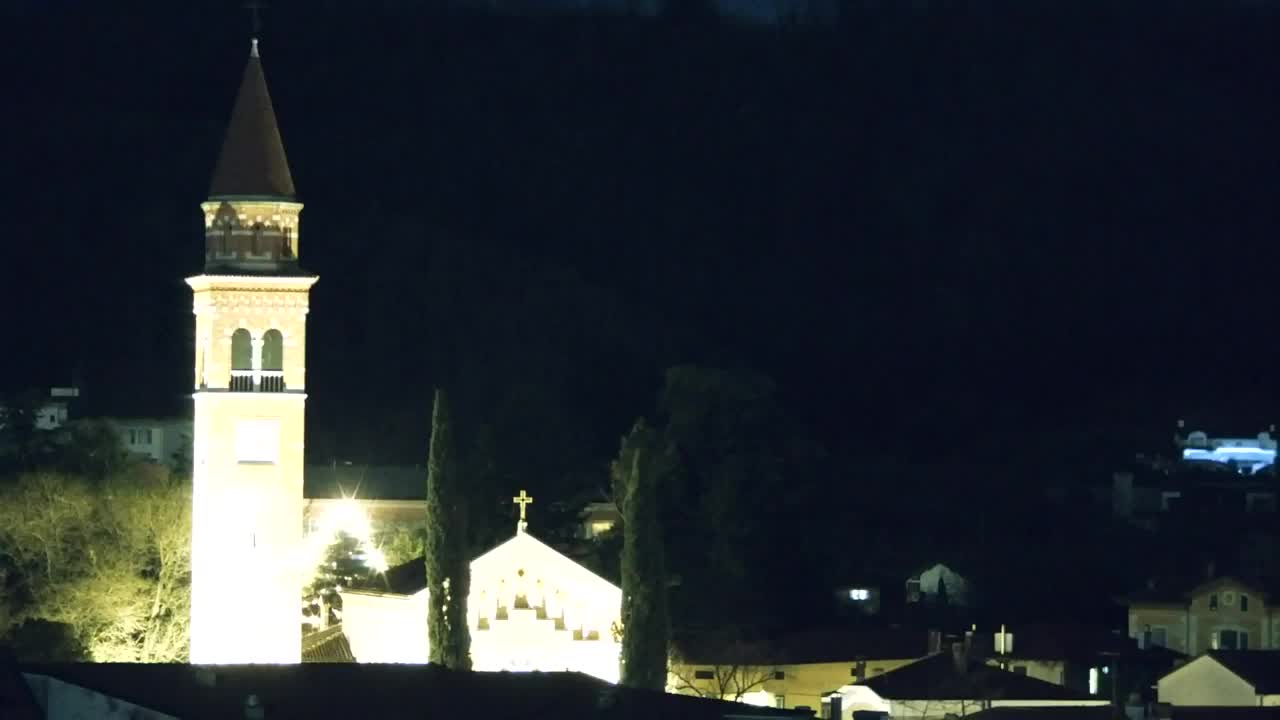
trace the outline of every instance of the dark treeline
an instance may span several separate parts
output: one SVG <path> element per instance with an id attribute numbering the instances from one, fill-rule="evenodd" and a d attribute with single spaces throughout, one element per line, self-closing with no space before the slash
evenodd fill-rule
<path id="1" fill-rule="evenodd" d="M 302 264 L 322 277 L 313 294 L 308 347 L 308 452 L 311 461 L 423 462 L 434 384 L 450 382 L 464 454 L 486 459 L 491 487 L 564 495 L 607 485 L 606 465 L 635 416 L 653 413 L 667 367 L 682 363 L 752 369 L 774 380 L 781 413 L 827 454 L 811 488 L 813 528 L 884 526 L 898 544 L 937 544 L 996 525 L 971 520 L 993 497 L 1008 506 L 1038 496 L 1042 475 L 1084 478 L 1138 442 L 1134 425 L 1163 430 L 1184 407 L 1251 407 L 1274 395 L 1268 334 L 1246 324 L 1273 305 L 1275 107 L 1267 102 L 1278 14 L 1259 4 L 1168 2 L 846 2 L 838 23 L 747 27 L 692 10 L 649 20 L 609 14 L 519 18 L 446 8 L 450 3 L 384 3 L 355 11 L 337 3 L 275 3 L 267 13 L 262 56 L 304 210 Z M 93 409 L 114 414 L 181 412 L 192 374 L 190 296 L 181 279 L 200 270 L 199 212 L 246 51 L 245 18 L 216 5 L 149 7 L 142 15 L 84 3 L 70 11 L 13 13 L 2 57 L 21 77 L 8 91 L 6 184 L 0 294 L 6 314 L 8 384 L 81 381 Z M 804 542 L 807 527 L 779 528 L 777 542 Z"/>

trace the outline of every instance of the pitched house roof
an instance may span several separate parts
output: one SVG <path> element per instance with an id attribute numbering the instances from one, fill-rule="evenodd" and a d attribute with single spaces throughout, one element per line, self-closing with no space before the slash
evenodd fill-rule
<path id="1" fill-rule="evenodd" d="M 1084 706 L 1011 707 L 1005 706 L 987 709 L 964 716 L 968 720 L 1112 720 L 1117 717 L 1115 707 L 1107 706 Z"/>
<path id="2" fill-rule="evenodd" d="M 906 660 L 924 657 L 930 653 L 929 633 L 923 630 L 894 628 L 824 628 L 780 635 L 761 641 L 746 640 L 727 642 L 720 638 L 703 636 L 673 638 L 673 645 L 685 662 L 695 665 L 735 664 L 788 665 L 845 662 L 864 660 Z"/>
<path id="3" fill-rule="evenodd" d="M 1250 578 L 1239 575 L 1225 575 L 1206 580 L 1202 577 L 1196 579 L 1176 578 L 1164 578 L 1154 579 L 1144 588 L 1116 598 L 1117 603 L 1128 605 L 1140 605 L 1149 604 L 1185 606 L 1191 597 L 1226 585 L 1237 585 L 1251 590 L 1264 600 L 1272 593 L 1274 583 L 1261 578 Z"/>
<path id="4" fill-rule="evenodd" d="M 390 720 L 431 717 L 541 717 L 633 719 L 663 717 L 708 720 L 813 716 L 811 712 L 774 709 L 616 686 L 576 673 L 513 673 L 453 672 L 436 665 L 303 664 L 293 665 L 241 665 L 206 667 L 172 664 L 63 664 L 19 666 L 22 672 L 51 677 L 147 708 L 189 720 L 243 718 L 247 699 L 255 695 L 267 718 L 336 717 L 366 717 Z"/>
<path id="5" fill-rule="evenodd" d="M 37 703 L 33 694 L 20 673 L 16 663 L 8 652 L 0 647 L 0 717 L 10 720 L 38 720 L 45 717 Z"/>
<path id="6" fill-rule="evenodd" d="M 1083 659 L 1102 654 L 1117 654 L 1131 652 L 1137 648 L 1134 640 L 1104 627 L 1082 624 L 1060 624 L 1037 623 L 1007 627 L 1008 632 L 1013 636 L 1013 652 L 1009 654 L 1012 658 L 1033 659 Z"/>
<path id="7" fill-rule="evenodd" d="M 951 653 L 938 653 L 929 657 L 875 677 L 861 683 L 886 700 L 925 700 L 994 699 L 1019 700 L 1089 700 L 1097 698 L 1055 684 L 989 666 L 977 660 L 964 661 L 962 673 Z"/>
<path id="8" fill-rule="evenodd" d="M 295 198 L 295 190 L 259 56 L 255 38 L 212 180 L 210 198 L 245 197 L 263 197 L 291 200 Z"/>
<path id="9" fill-rule="evenodd" d="M 1158 706 L 1154 717 L 1163 720 L 1280 720 L 1280 706 L 1260 707 L 1245 706 L 1229 707 L 1214 706 L 1210 707 L 1176 706 L 1162 708 Z"/>
<path id="10" fill-rule="evenodd" d="M 1212 650 L 1208 655 L 1255 688 L 1256 693 L 1264 695 L 1280 694 L 1280 652 L 1272 650 Z"/>

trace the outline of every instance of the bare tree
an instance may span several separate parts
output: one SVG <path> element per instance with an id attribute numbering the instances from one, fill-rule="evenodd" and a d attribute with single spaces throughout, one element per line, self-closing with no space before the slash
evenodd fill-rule
<path id="1" fill-rule="evenodd" d="M 0 493 L 0 548 L 22 575 L 30 602 L 14 611 L 13 621 L 42 620 L 69 625 L 94 660 L 121 662 L 172 662 L 186 659 L 190 568 L 190 482 L 134 472 L 93 486 L 78 477 L 50 474 L 24 475 Z"/>
<path id="2" fill-rule="evenodd" d="M 674 651 L 669 667 L 669 682 L 673 691 L 710 698 L 740 702 L 750 693 L 763 689 L 767 682 L 775 678 L 779 670 L 778 665 L 769 659 L 767 650 L 762 644 L 748 642 L 736 636 L 714 643 L 707 653 L 715 662 L 697 662 L 695 658 L 685 656 L 678 650 Z"/>

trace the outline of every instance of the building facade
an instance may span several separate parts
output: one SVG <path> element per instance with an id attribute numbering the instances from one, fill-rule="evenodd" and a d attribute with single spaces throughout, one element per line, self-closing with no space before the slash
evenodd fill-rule
<path id="1" fill-rule="evenodd" d="M 1173 592 L 1154 586 L 1125 599 L 1128 606 L 1128 634 L 1143 648 L 1165 648 L 1193 656 L 1211 650 L 1280 649 L 1280 608 L 1268 602 L 1270 596 L 1261 587 L 1230 577 L 1213 578 L 1185 592 Z"/>

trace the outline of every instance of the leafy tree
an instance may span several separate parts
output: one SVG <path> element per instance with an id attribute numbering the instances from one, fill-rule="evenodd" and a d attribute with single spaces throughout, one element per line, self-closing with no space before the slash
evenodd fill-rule
<path id="1" fill-rule="evenodd" d="M 665 444 L 660 435 L 639 420 L 623 440 L 619 456 L 612 467 L 615 490 L 623 520 L 623 542 L 621 566 L 623 603 L 621 617 L 623 629 L 622 648 L 622 684 L 662 691 L 666 685 L 670 629 L 669 625 L 664 543 L 661 526 L 658 487 L 668 466 Z"/>
<path id="2" fill-rule="evenodd" d="M 374 543 L 381 551 L 388 567 L 393 567 L 423 556 L 425 549 L 426 523 L 389 522 L 380 524 L 374 532 Z"/>
<path id="3" fill-rule="evenodd" d="M 138 462 L 129 456 L 116 429 L 109 422 L 99 419 L 85 419 L 71 422 L 65 427 L 64 440 L 56 456 L 56 465 L 60 471 L 96 482 L 115 474 L 125 472 L 127 467 Z M 184 472 L 175 471 L 179 475 L 190 476 L 190 468 L 188 462 Z"/>
<path id="4" fill-rule="evenodd" d="M 313 579 L 304 589 L 304 598 L 308 601 L 309 610 L 317 616 L 324 615 L 320 626 L 326 626 L 340 619 L 342 606 L 340 592 L 341 588 L 350 586 L 369 572 L 361 557 L 362 548 L 361 541 L 350 534 L 340 531 L 326 550 Z"/>
<path id="5" fill-rule="evenodd" d="M 708 548 L 705 553 L 685 553 L 678 558 L 678 572 L 683 581 L 679 593 L 682 620 L 695 623 L 725 619 L 722 608 L 715 608 L 716 618 L 704 617 L 707 592 L 729 593 L 739 600 L 731 612 L 735 621 L 768 614 L 749 575 L 753 569 L 746 560 L 771 554 L 760 543 L 768 538 L 766 518 L 785 507 L 778 499 L 797 496 L 799 482 L 783 489 L 783 469 L 787 453 L 788 430 L 782 424 L 774 402 L 775 384 L 768 378 L 752 372 L 693 366 L 679 366 L 668 369 L 659 405 L 666 422 L 663 434 L 679 461 L 677 479 L 665 496 L 668 532 L 693 546 Z"/>
<path id="6" fill-rule="evenodd" d="M 425 557 L 428 592 L 428 612 L 429 660 L 452 669 L 470 669 L 470 633 L 467 625 L 466 604 L 470 587 L 470 567 L 467 555 L 465 506 L 456 471 L 450 414 L 445 391 L 437 388 L 434 399 L 426 497 L 429 516 L 425 541 Z"/>

